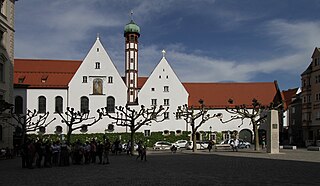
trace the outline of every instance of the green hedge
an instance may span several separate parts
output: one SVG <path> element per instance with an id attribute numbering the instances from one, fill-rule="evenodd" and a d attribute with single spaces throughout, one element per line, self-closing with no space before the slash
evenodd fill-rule
<path id="1" fill-rule="evenodd" d="M 155 142 L 160 141 L 162 140 L 167 141 L 172 143 L 178 140 L 189 140 L 190 138 L 190 132 L 184 132 L 183 131 L 181 135 L 175 135 L 175 132 L 171 131 L 168 135 L 164 136 L 162 132 L 151 132 L 151 135 L 146 137 L 142 132 L 139 132 L 135 133 L 134 137 L 134 141 L 136 142 L 140 141 L 144 142 L 145 146 L 152 147 Z M 90 134 L 72 134 L 71 137 L 71 143 L 75 143 L 74 142 L 79 139 L 82 142 L 91 141 L 93 138 L 97 140 L 102 141 L 105 135 L 112 142 L 116 140 L 116 139 L 120 139 L 122 143 L 127 143 L 130 139 L 130 133 L 106 133 L 108 134 L 100 133 L 92 133 Z M 45 141 L 50 140 L 50 141 L 54 141 L 61 140 L 61 139 L 58 135 L 54 134 L 46 134 L 42 136 L 41 136 L 34 134 L 29 134 L 28 137 L 33 139 L 37 139 L 41 138 Z M 64 138 L 66 138 L 66 135 L 64 135 Z"/>

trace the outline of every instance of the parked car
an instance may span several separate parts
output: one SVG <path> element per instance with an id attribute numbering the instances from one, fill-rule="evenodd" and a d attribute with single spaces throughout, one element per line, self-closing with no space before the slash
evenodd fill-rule
<path id="1" fill-rule="evenodd" d="M 229 139 L 222 141 L 220 144 L 216 144 L 215 147 L 215 149 L 231 149 L 232 148 L 230 142 L 231 144 L 231 140 L 233 139 Z"/>
<path id="2" fill-rule="evenodd" d="M 250 143 L 245 141 L 241 139 L 239 139 L 238 149 L 239 148 L 250 148 L 251 144 Z M 231 141 L 235 139 L 228 139 L 224 141 L 223 141 L 218 145 L 216 146 L 223 147 L 230 147 L 231 149 Z"/>
<path id="3" fill-rule="evenodd" d="M 177 141 L 171 145 L 175 145 L 178 149 L 181 148 L 185 148 L 187 143 L 189 142 L 186 140 L 179 140 Z"/>
<path id="4" fill-rule="evenodd" d="M 155 143 L 153 147 L 154 150 L 170 150 L 170 149 L 172 145 L 170 142 L 164 141 L 159 141 Z"/>
<path id="5" fill-rule="evenodd" d="M 251 144 L 250 143 L 245 141 L 241 139 L 239 139 L 239 143 L 238 148 L 250 148 Z"/>
<path id="6" fill-rule="evenodd" d="M 207 149 L 208 147 L 209 142 L 207 141 L 197 141 L 196 144 L 196 148 L 199 150 L 203 149 Z M 189 141 L 186 145 L 186 149 L 188 150 L 192 150 L 193 148 L 193 141 Z"/>
<path id="7" fill-rule="evenodd" d="M 122 150 L 125 151 L 127 150 L 127 143 L 123 143 L 125 144 L 122 144 Z M 138 148 L 138 146 L 135 142 L 134 144 L 134 150 L 136 151 Z"/>

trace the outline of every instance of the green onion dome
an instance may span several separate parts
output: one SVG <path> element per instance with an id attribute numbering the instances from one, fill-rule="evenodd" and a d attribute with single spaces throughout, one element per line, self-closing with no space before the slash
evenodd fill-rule
<path id="1" fill-rule="evenodd" d="M 133 20 L 131 20 L 130 23 L 126 24 L 126 26 L 124 28 L 124 34 L 129 33 L 138 33 L 136 34 L 140 35 L 140 28 L 136 23 L 135 24 Z"/>

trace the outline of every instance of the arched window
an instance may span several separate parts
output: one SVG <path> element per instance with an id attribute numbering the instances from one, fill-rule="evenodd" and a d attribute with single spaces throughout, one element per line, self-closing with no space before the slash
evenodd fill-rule
<path id="1" fill-rule="evenodd" d="M 55 96 L 55 112 L 58 113 L 62 113 L 63 111 L 63 98 L 61 96 L 57 96 L 56 98 Z"/>
<path id="2" fill-rule="evenodd" d="M 107 97 L 107 109 L 109 113 L 114 113 L 115 111 L 115 98 L 111 96 Z"/>
<path id="3" fill-rule="evenodd" d="M 102 90 L 103 86 L 103 82 L 102 79 L 101 79 L 97 78 L 99 79 L 94 79 L 93 82 L 93 94 L 99 95 L 103 94 L 103 88 Z"/>
<path id="4" fill-rule="evenodd" d="M 22 114 L 23 112 L 23 98 L 21 96 L 17 96 L 15 99 L 15 113 L 18 114 Z"/>
<path id="5" fill-rule="evenodd" d="M 83 96 L 82 98 L 81 96 L 81 108 L 80 109 L 82 113 L 88 113 L 89 111 L 89 101 L 88 97 Z"/>
<path id="6" fill-rule="evenodd" d="M 38 113 L 46 113 L 46 98 L 43 96 L 39 96 L 38 99 Z"/>

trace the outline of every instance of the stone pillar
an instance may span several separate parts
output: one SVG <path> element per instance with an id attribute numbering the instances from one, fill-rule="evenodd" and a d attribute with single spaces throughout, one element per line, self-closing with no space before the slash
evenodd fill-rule
<path id="1" fill-rule="evenodd" d="M 272 110 L 268 112 L 267 119 L 267 134 L 266 138 L 267 142 L 267 153 L 276 154 L 274 153 L 279 153 L 279 126 L 278 111 L 276 110 Z"/>

